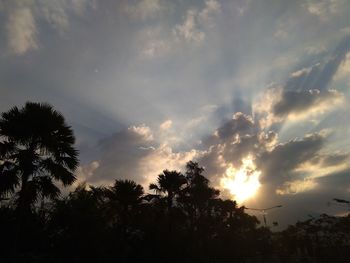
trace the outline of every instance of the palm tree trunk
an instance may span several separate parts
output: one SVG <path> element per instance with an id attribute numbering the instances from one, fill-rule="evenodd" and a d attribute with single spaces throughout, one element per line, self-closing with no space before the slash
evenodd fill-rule
<path id="1" fill-rule="evenodd" d="M 18 210 L 21 211 L 24 209 L 25 203 L 25 193 L 27 185 L 28 180 L 28 176 L 24 175 L 22 177 L 21 188 L 18 193 L 19 194 L 18 201 Z"/>
<path id="2" fill-rule="evenodd" d="M 173 200 L 173 194 L 172 192 L 168 192 L 167 203 L 168 207 L 168 211 L 169 213 L 172 208 Z"/>
<path id="3" fill-rule="evenodd" d="M 24 221 L 26 214 L 29 203 L 26 203 L 25 196 L 25 192 L 27 187 L 28 177 L 30 177 L 26 174 L 23 174 L 21 180 L 21 188 L 18 193 L 19 197 L 18 198 L 18 203 L 16 209 L 16 224 L 17 224 L 14 241 L 13 248 L 13 254 L 15 259 L 17 258 L 19 253 L 18 252 L 21 246 L 20 242 L 22 239 Z"/>

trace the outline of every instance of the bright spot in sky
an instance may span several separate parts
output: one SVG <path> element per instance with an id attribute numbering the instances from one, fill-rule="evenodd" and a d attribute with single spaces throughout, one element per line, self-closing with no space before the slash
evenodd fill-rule
<path id="1" fill-rule="evenodd" d="M 248 156 L 242 160 L 242 165 L 237 169 L 231 165 L 226 170 L 225 176 L 221 180 L 221 185 L 224 189 L 228 189 L 235 200 L 240 203 L 254 196 L 257 191 L 261 185 L 259 181 L 259 177 L 261 173 L 260 171 L 256 170 L 256 167 L 251 156 Z"/>

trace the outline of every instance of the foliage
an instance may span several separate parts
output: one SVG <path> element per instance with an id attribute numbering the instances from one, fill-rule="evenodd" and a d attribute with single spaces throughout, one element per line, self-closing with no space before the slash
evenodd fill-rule
<path id="1" fill-rule="evenodd" d="M 54 198 L 58 197 L 60 190 L 54 182 L 55 181 L 61 182 L 65 186 L 72 184 L 75 180 L 74 171 L 78 164 L 77 153 L 73 146 L 75 141 L 72 129 L 66 125 L 65 121 L 62 115 L 47 104 L 33 103 L 28 102 L 22 109 L 14 107 L 0 116 L 0 197 L 12 194 L 17 191 L 18 196 L 17 201 L 19 209 L 27 209 L 38 200 L 39 197 L 46 198 Z"/>

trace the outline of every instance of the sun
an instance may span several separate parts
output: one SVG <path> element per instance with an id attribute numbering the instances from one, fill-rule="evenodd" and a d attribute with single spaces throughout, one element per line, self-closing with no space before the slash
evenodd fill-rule
<path id="1" fill-rule="evenodd" d="M 242 165 L 238 169 L 231 165 L 227 168 L 224 176 L 221 180 L 221 187 L 228 190 L 234 199 L 239 203 L 241 203 L 249 199 L 255 195 L 261 185 L 259 179 L 261 172 L 257 170 L 255 165 L 251 156 L 247 156 L 246 158 L 242 159 Z"/>

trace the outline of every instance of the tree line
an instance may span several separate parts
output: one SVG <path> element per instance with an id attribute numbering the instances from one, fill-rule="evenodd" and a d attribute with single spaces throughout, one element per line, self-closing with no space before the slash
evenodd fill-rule
<path id="1" fill-rule="evenodd" d="M 334 217 L 326 215 L 295 224 L 280 232 L 272 232 L 269 227 L 262 226 L 256 217 L 245 213 L 245 207 L 239 207 L 235 201 L 220 199 L 220 191 L 211 186 L 203 168 L 197 162 L 189 161 L 184 172 L 165 170 L 157 177 L 157 181 L 149 185 L 150 193 L 146 193 L 141 185 L 131 180 L 116 179 L 112 186 L 95 186 L 82 184 L 65 196 L 61 194 L 61 187 L 72 185 L 77 180 L 74 173 L 78 165 L 78 153 L 74 146 L 75 140 L 72 128 L 66 124 L 64 117 L 49 104 L 28 102 L 22 108 L 14 107 L 0 115 L 0 262 L 259 262 L 329 262 L 338 258 L 338 262 L 348 262 L 350 243 L 350 217 Z"/>

